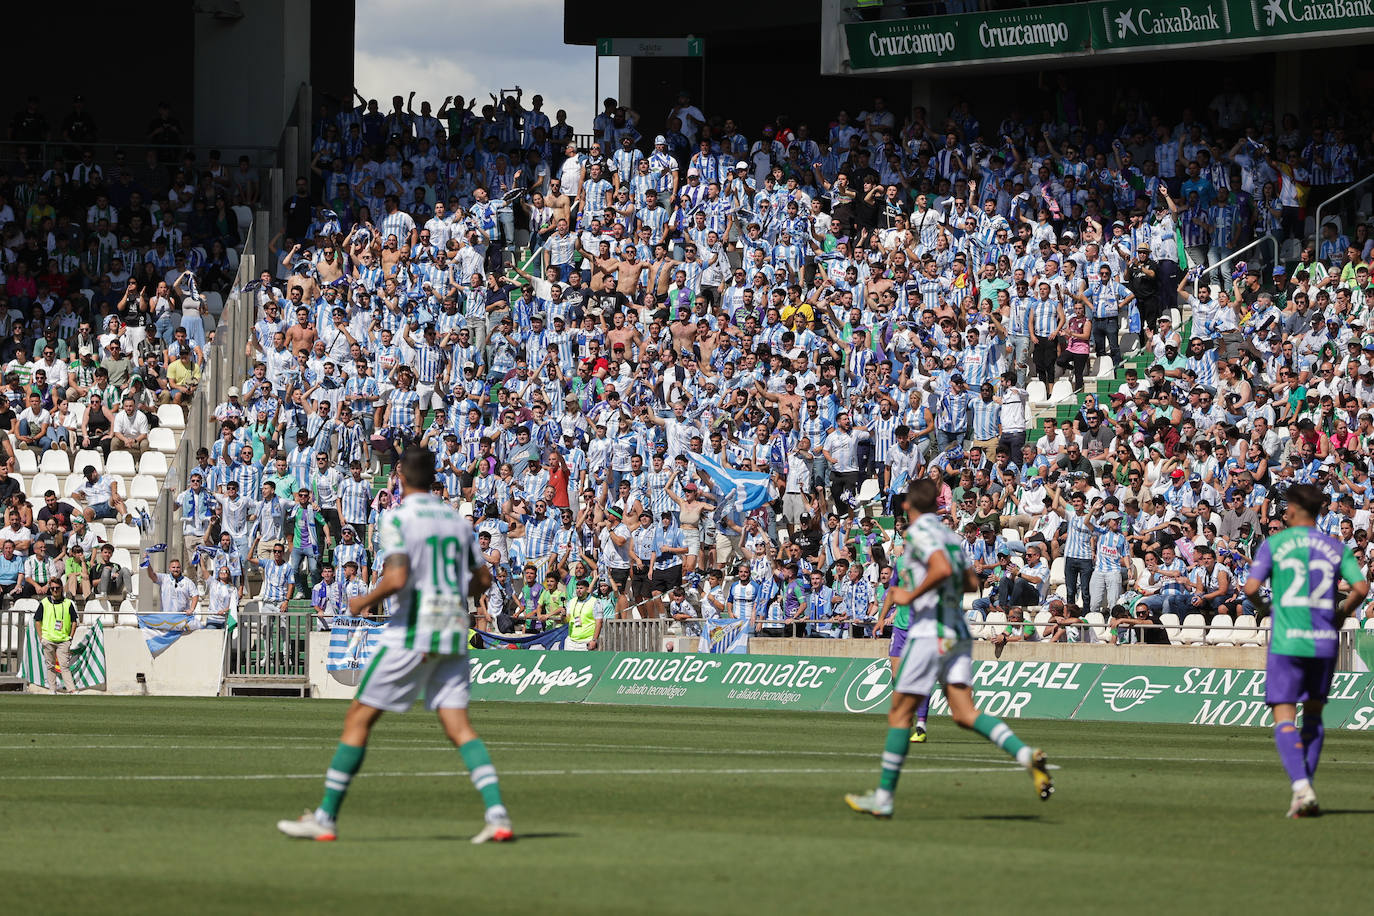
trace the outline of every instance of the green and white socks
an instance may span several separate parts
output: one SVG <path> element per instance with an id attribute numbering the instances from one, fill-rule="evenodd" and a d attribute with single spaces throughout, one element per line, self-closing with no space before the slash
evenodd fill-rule
<path id="1" fill-rule="evenodd" d="M 880 784 L 875 793 L 875 800 L 880 804 L 890 804 L 899 779 L 910 742 L 910 728 L 889 727 L 881 760 Z"/>
<path id="2" fill-rule="evenodd" d="M 315 813 L 317 820 L 324 824 L 332 826 L 335 822 L 339 811 L 352 779 L 361 768 L 366 752 L 366 747 L 349 745 L 341 742 L 338 746 L 325 776 L 325 794 Z"/>
<path id="3" fill-rule="evenodd" d="M 459 746 L 459 751 L 474 786 L 478 791 L 486 807 L 486 819 L 488 823 L 508 817 L 507 811 L 502 802 L 498 777 L 484 743 L 480 738 L 475 738 Z"/>
<path id="4" fill-rule="evenodd" d="M 991 715 L 980 713 L 973 725 L 973 730 L 987 739 L 1015 759 L 1022 767 L 1029 767 L 1032 761 L 1033 753 L 1032 749 L 1021 741 L 1003 721 Z"/>

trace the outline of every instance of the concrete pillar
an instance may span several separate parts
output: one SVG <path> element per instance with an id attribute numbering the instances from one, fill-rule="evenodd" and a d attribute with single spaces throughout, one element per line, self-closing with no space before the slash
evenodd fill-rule
<path id="1" fill-rule="evenodd" d="M 1294 113 L 1302 121 L 1305 109 L 1302 100 L 1302 81 L 1301 52 L 1297 51 L 1275 53 L 1274 82 L 1273 96 L 1274 100 L 1274 119 L 1276 124 L 1281 124 L 1285 113 Z"/>

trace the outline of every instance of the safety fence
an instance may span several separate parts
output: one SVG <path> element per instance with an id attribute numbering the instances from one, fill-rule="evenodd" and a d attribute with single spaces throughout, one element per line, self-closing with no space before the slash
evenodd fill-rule
<path id="1" fill-rule="evenodd" d="M 226 643 L 225 672 L 226 680 L 237 678 L 264 679 L 305 679 L 309 671 L 309 637 L 314 625 L 314 615 L 309 612 L 245 612 L 237 615 L 237 624 L 229 634 Z"/>
<path id="2" fill-rule="evenodd" d="M 0 610 L 0 681 L 19 677 L 21 654 L 30 612 L 11 608 Z"/>

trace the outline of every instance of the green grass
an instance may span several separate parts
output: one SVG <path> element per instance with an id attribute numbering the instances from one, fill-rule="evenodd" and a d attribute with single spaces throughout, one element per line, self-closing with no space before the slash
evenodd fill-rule
<path id="1" fill-rule="evenodd" d="M 1267 730 L 1018 721 L 1013 726 L 1057 762 L 1058 794 L 1046 804 L 1034 797 L 1029 779 L 990 745 L 938 718 L 929 743 L 912 747 L 892 821 L 864 819 L 842 806 L 841 793 L 872 788 L 885 727 L 878 716 L 484 703 L 473 717 L 490 746 L 521 841 L 507 846 L 471 847 L 466 838 L 480 827 L 479 799 L 428 713 L 384 717 L 343 811 L 337 844 L 292 842 L 276 834 L 272 823 L 316 804 L 344 705 L 322 701 L 10 697 L 0 698 L 0 884 L 12 912 L 141 913 L 769 914 L 1159 912 L 1333 912 L 1367 897 L 1365 856 L 1374 819 L 1374 737 L 1350 732 L 1330 735 L 1317 786 L 1330 815 L 1316 821 L 1286 822 L 1287 787 Z"/>

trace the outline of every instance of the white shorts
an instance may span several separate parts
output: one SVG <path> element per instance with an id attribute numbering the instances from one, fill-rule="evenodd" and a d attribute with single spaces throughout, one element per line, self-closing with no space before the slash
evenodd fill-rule
<path id="1" fill-rule="evenodd" d="M 971 640 L 962 641 L 946 638 L 921 637 L 908 639 L 904 646 L 893 692 L 930 697 L 937 681 L 945 685 L 970 685 L 972 681 Z"/>
<path id="2" fill-rule="evenodd" d="M 699 557 L 701 554 L 701 533 L 698 528 L 682 528 L 684 539 L 684 543 L 687 549 L 687 556 L 694 556 Z"/>
<path id="3" fill-rule="evenodd" d="M 783 498 L 782 514 L 788 523 L 795 526 L 799 523 L 801 514 L 809 511 L 803 494 L 786 493 Z"/>
<path id="4" fill-rule="evenodd" d="M 467 655 L 443 655 L 385 646 L 379 647 L 363 674 L 355 699 L 368 706 L 390 712 L 404 712 L 409 710 L 424 689 L 426 709 L 433 711 L 442 708 L 467 709 L 469 702 L 469 661 Z"/>
<path id="5" fill-rule="evenodd" d="M 590 638 L 586 640 L 575 640 L 570 637 L 566 637 L 561 649 L 565 651 L 579 651 L 584 652 L 589 651 Z"/>

